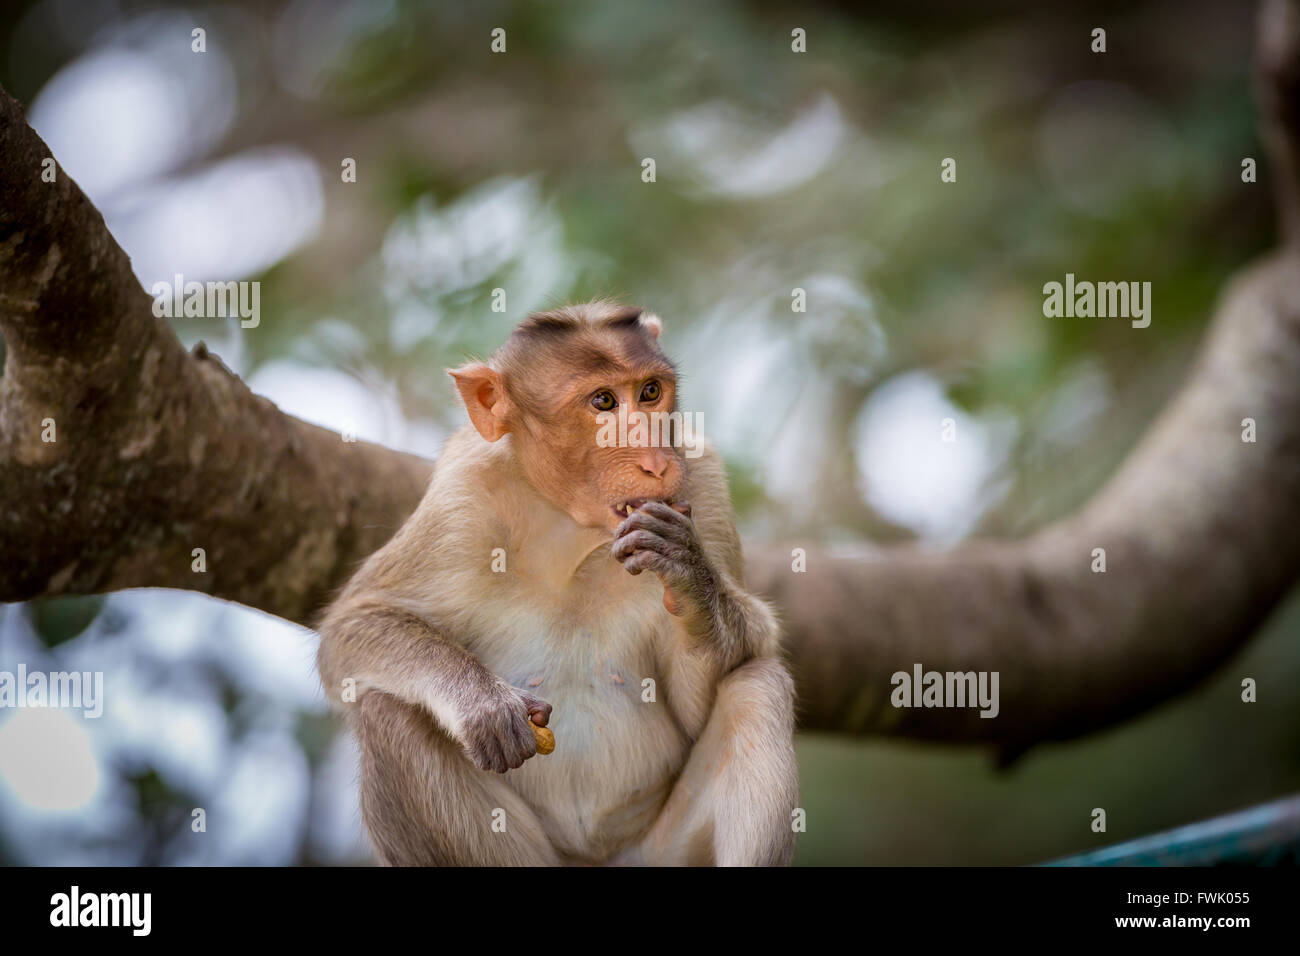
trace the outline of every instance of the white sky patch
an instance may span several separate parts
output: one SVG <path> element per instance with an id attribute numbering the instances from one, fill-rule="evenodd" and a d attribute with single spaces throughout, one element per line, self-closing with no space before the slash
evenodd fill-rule
<path id="1" fill-rule="evenodd" d="M 389 343 L 395 351 L 401 353 L 408 352 L 436 334 L 443 321 L 442 313 L 435 304 L 412 296 L 406 296 L 395 303 L 389 318 Z"/>
<path id="2" fill-rule="evenodd" d="M 723 101 L 710 101 L 672 115 L 662 122 L 631 133 L 632 147 L 638 156 L 660 156 L 666 151 L 675 164 L 687 167 L 705 192 L 724 197 L 744 199 L 775 194 L 795 188 L 812 179 L 830 163 L 848 133 L 839 106 L 832 96 L 823 92 L 817 101 L 794 117 L 785 126 L 774 129 Z M 668 163 L 659 163 L 658 172 L 664 174 Z"/>
<path id="3" fill-rule="evenodd" d="M 543 201 L 534 178 L 500 178 L 478 185 L 442 208 L 431 194 L 420 197 L 412 208 L 394 221 L 384 240 L 381 254 L 385 277 L 385 290 L 392 302 L 411 292 L 435 296 L 473 287 L 509 268 L 509 275 L 507 313 L 514 316 L 558 289 L 569 268 L 564 255 L 561 221 L 553 207 Z"/>
<path id="4" fill-rule="evenodd" d="M 445 437 L 444 431 L 431 423 L 406 419 L 401 411 L 395 390 L 390 387 L 371 386 L 344 372 L 285 359 L 267 363 L 259 367 L 247 380 L 251 390 L 270 399 L 284 412 L 340 433 L 349 427 L 359 441 L 372 441 L 398 450 L 432 458 L 437 454 Z"/>
<path id="5" fill-rule="evenodd" d="M 159 138 L 159 118 L 183 115 L 186 100 L 180 86 L 170 83 L 161 65 L 139 53 L 123 50 L 103 50 L 80 58 L 59 71 L 36 96 L 30 111 L 30 123 L 50 147 L 61 166 L 94 202 L 106 199 L 125 185 L 147 179 L 171 168 L 180 157 L 181 143 L 170 136 Z"/>
<path id="6" fill-rule="evenodd" d="M 283 412 L 337 432 L 350 425 L 358 440 L 387 444 L 397 416 L 396 402 L 392 396 L 380 395 L 349 374 L 333 369 L 306 365 L 289 358 L 265 363 L 248 378 L 248 385 L 254 392 L 271 399 Z"/>
<path id="7" fill-rule="evenodd" d="M 766 492 L 779 503 L 782 514 L 796 523 L 815 520 L 816 501 L 809 495 L 810 471 L 839 453 L 827 424 L 837 380 L 867 381 L 886 352 L 886 336 L 875 315 L 874 301 L 868 289 L 851 279 L 836 273 L 816 272 L 789 283 L 805 289 L 817 308 L 788 318 L 771 314 L 788 307 L 784 297 L 775 308 L 770 300 L 721 302 L 685 332 L 684 354 L 698 356 L 685 370 L 681 409 L 704 409 L 704 435 L 730 457 L 756 456 L 747 463 L 758 467 Z"/>
<path id="8" fill-rule="evenodd" d="M 968 415 L 948 399 L 940 382 L 926 372 L 910 372 L 886 382 L 870 397 L 858 421 L 856 446 L 860 488 L 869 504 L 887 519 L 911 529 L 923 540 L 939 543 L 956 541 L 970 532 L 986 509 L 1005 493 L 1005 483 L 998 479 L 1017 432 L 1016 422 L 1009 417 L 981 419 Z M 942 442 L 942 421 L 947 418 L 954 419 L 956 441 Z"/>
<path id="9" fill-rule="evenodd" d="M 788 413 L 772 437 L 772 452 L 765 463 L 764 477 L 768 493 L 781 502 L 781 507 L 798 522 L 815 520 L 819 504 L 808 491 L 815 478 L 810 472 L 817 470 L 820 463 L 828 461 L 841 452 L 832 446 L 833 434 L 825 424 L 831 408 L 833 384 L 813 374 L 803 378 L 790 395 Z"/>
<path id="10" fill-rule="evenodd" d="M 368 859 L 373 855 L 362 827 L 358 789 L 357 785 L 360 754 L 354 736 L 348 732 L 335 735 L 327 755 L 317 769 L 317 785 L 314 796 L 316 806 L 311 818 L 309 839 L 313 853 L 320 859 L 342 864 Z"/>
<path id="11" fill-rule="evenodd" d="M 795 387 L 795 383 L 785 379 L 790 344 L 777 338 L 759 334 L 734 335 L 724 323 L 702 323 L 688 335 L 689 345 L 681 351 L 685 354 L 701 356 L 699 368 L 687 368 L 679 407 L 684 413 L 703 409 L 703 431 L 705 438 L 721 449 L 737 453 L 769 442 L 773 417 L 782 414 L 789 400 L 788 389 Z M 725 356 L 727 361 L 711 361 L 708 356 Z"/>
<path id="12" fill-rule="evenodd" d="M 0 830 L 22 859 L 49 864 L 114 863 L 120 857 L 97 858 L 94 841 L 114 839 L 114 826 L 131 824 L 133 792 L 102 770 L 111 764 L 155 769 L 169 785 L 196 794 L 208 814 L 208 833 L 187 863 L 282 864 L 293 862 L 305 817 L 309 771 L 293 732 L 298 712 L 321 712 L 326 708 L 315 669 L 316 637 L 310 631 L 255 611 L 179 591 L 139 589 L 110 596 L 112 611 L 128 620 L 128 635 L 107 639 L 93 630 L 60 646 L 58 659 L 37 657 L 41 648 L 23 646 L 25 633 L 16 613 L 0 615 L 0 647 L 18 651 L 31 667 L 99 670 L 104 672 L 105 706 L 103 718 L 87 722 L 79 713 L 47 709 L 0 709 Z M 257 724 L 251 736 L 236 740 L 218 688 L 205 673 L 211 665 L 248 695 L 245 714 Z M 360 833 L 354 821 L 338 839 L 346 859 L 365 858 L 365 850 L 351 855 L 343 845 Z M 78 831 L 75 852 L 53 857 L 51 846 L 67 849 L 71 831 Z M 0 667 L 14 669 L 9 656 L 0 652 Z"/>
<path id="13" fill-rule="evenodd" d="M 255 689 L 283 704 L 309 711 L 324 711 L 325 705 L 316 671 L 317 638 L 312 631 L 264 613 L 235 605 L 221 606 L 222 618 L 218 626 L 224 638 L 215 655 L 244 690 Z"/>
<path id="14" fill-rule="evenodd" d="M 155 11 L 114 26 L 105 43 L 61 68 L 37 94 L 28 113 L 33 127 L 48 144 L 61 166 L 77 183 L 101 211 L 120 189 L 147 181 L 210 149 L 225 134 L 235 115 L 236 85 L 234 69 L 211 35 L 206 54 L 194 54 L 189 47 L 193 17 L 180 11 Z"/>
<path id="15" fill-rule="evenodd" d="M 703 435 L 724 453 L 734 456 L 761 450 L 751 464 L 759 468 L 767 493 L 780 502 L 783 512 L 796 522 L 807 520 L 814 503 L 808 494 L 809 470 L 832 454 L 825 419 L 829 405 L 829 388 L 803 347 L 807 343 L 789 331 L 772 330 L 758 310 L 747 315 L 740 309 L 727 307 L 696 326 L 683 353 L 701 356 L 701 368 L 687 370 L 681 408 L 688 412 L 696 408 L 703 409 Z M 746 328 L 746 334 L 737 337 L 735 329 Z"/>
<path id="16" fill-rule="evenodd" d="M 177 683 L 175 677 L 187 671 L 172 668 L 210 655 L 223 636 L 214 626 L 226 606 L 192 594 L 158 589 L 135 589 L 110 596 L 111 612 L 123 614 L 129 622 L 131 641 L 105 640 L 92 631 L 60 647 L 65 666 L 104 673 L 104 716 L 87 729 L 96 753 L 102 761 L 126 761 L 136 765 L 156 767 L 171 783 L 198 791 L 210 785 L 220 774 L 228 727 L 225 713 L 216 692 L 195 675 L 193 680 Z"/>
<path id="17" fill-rule="evenodd" d="M 387 446 L 400 418 L 395 398 L 370 389 L 348 373 L 301 363 L 290 359 L 280 359 L 260 366 L 248 379 L 248 388 L 274 402 L 281 411 L 335 432 L 350 431 L 360 441 L 372 441 Z"/>
<path id="18" fill-rule="evenodd" d="M 306 822 L 310 793 L 308 765 L 301 748 L 287 730 L 252 733 L 230 756 L 232 760 L 220 790 L 209 803 L 207 819 L 208 836 L 215 836 L 221 845 L 217 858 L 236 865 L 283 866 L 294 862 Z"/>
<path id="19" fill-rule="evenodd" d="M 207 166 L 183 178 L 164 181 L 133 191 L 129 198 L 108 208 L 105 214 L 110 230 L 132 257 L 134 271 L 147 290 L 157 281 L 172 283 L 177 272 L 187 281 L 228 281 L 260 273 L 300 247 L 316 235 L 323 219 L 324 205 L 321 179 L 314 161 L 297 149 L 275 147 L 252 150 Z"/>
<path id="20" fill-rule="evenodd" d="M 145 653 L 154 658 L 171 663 L 182 663 L 190 661 L 201 655 L 211 644 L 211 630 L 213 618 L 220 605 L 210 600 L 196 599 L 194 594 L 168 589 L 132 589 L 112 594 L 109 599 L 113 608 L 129 616 L 133 648 L 127 662 L 137 653 Z M 93 661 L 102 667 L 111 665 L 95 643 L 83 646 L 79 641 L 74 648 L 75 659 L 88 669 Z"/>
<path id="21" fill-rule="evenodd" d="M 131 257 L 134 270 L 146 289 L 181 273 L 187 281 L 235 280 L 264 271 L 317 235 L 323 216 L 323 190 L 315 162 L 300 150 L 284 147 L 259 148 L 168 178 L 170 172 L 207 154 L 219 143 L 234 119 L 237 95 L 234 69 L 211 32 L 206 53 L 196 54 L 189 49 L 193 17 L 180 11 L 155 11 L 116 25 L 101 45 L 64 67 L 37 93 L 30 111 L 32 125 L 46 141 L 66 174 L 72 177 L 101 212 L 113 235 Z"/>
<path id="22" fill-rule="evenodd" d="M 8 711 L 0 713 L 0 779 L 26 807 L 40 811 L 67 812 L 81 810 L 90 805 L 95 798 L 100 785 L 100 772 L 88 731 L 80 712 L 51 708 L 25 708 Z"/>
<path id="23" fill-rule="evenodd" d="M 228 719 L 219 699 L 211 689 L 201 685 L 172 688 L 153 686 L 140 680 L 127 669 L 105 674 L 106 686 L 111 687 L 111 710 L 106 710 L 107 720 L 97 742 L 103 755 L 138 766 L 155 768 L 172 785 L 201 793 L 221 779 L 228 731 Z"/>

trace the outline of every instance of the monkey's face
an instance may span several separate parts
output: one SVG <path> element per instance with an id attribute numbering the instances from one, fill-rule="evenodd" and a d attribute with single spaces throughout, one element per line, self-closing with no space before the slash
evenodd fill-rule
<path id="1" fill-rule="evenodd" d="M 529 483 L 581 526 L 614 531 L 629 512 L 650 499 L 672 503 L 683 487 L 682 422 L 676 411 L 676 371 L 657 344 L 662 322 L 638 308 L 596 303 L 533 315 L 518 327 L 489 364 L 475 363 L 450 371 L 475 427 L 488 442 L 509 435 Z"/>
<path id="2" fill-rule="evenodd" d="M 684 460 L 675 442 L 680 442 L 680 419 L 675 414 L 676 380 L 670 365 L 637 369 L 627 376 L 581 375 L 567 383 L 561 400 L 539 421 L 515 432 L 521 458 L 536 487 L 581 525 L 613 531 L 630 512 L 648 500 L 673 501 L 683 488 Z"/>

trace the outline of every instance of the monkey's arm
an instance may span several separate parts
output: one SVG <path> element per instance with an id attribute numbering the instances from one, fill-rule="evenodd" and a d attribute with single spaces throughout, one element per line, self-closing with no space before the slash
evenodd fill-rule
<path id="1" fill-rule="evenodd" d="M 724 674 L 748 659 L 776 654 L 780 632 L 773 612 L 765 602 L 748 593 L 721 562 L 711 557 L 690 517 L 661 502 L 649 501 L 622 522 L 614 537 L 613 554 L 632 575 L 648 570 L 657 573 L 665 587 L 665 608 L 680 618 L 694 648 L 712 654 Z"/>
<path id="2" fill-rule="evenodd" d="M 712 576 L 703 575 L 694 583 L 665 585 L 694 647 L 711 648 L 724 674 L 750 659 L 776 655 L 779 644 L 779 628 L 773 611 L 766 603 L 748 592 L 724 571 L 715 569 Z"/>
<path id="3" fill-rule="evenodd" d="M 321 637 L 317 663 L 329 697 L 353 707 L 365 693 L 381 692 L 428 711 L 451 737 L 459 742 L 479 769 L 501 772 L 517 767 L 536 753 L 536 742 L 529 721 L 544 727 L 552 710 L 549 704 L 510 685 L 485 668 L 471 653 L 440 635 L 431 625 L 412 612 L 375 602 L 358 601 L 354 598 L 331 610 L 319 629 Z M 355 687 L 355 701 L 350 703 L 342 693 L 346 685 Z"/>

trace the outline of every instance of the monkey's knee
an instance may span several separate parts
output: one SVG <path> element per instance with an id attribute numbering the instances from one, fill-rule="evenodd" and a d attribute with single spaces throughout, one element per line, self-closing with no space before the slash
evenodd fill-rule
<path id="1" fill-rule="evenodd" d="M 720 682 L 712 713 L 683 776 L 684 787 L 673 793 L 659 832 L 676 831 L 670 842 L 664 839 L 656 848 L 668 846 L 674 862 L 712 862 L 718 865 L 786 865 L 792 860 L 794 845 L 793 821 L 798 799 L 798 777 L 793 744 L 793 680 L 778 659 L 760 658 L 743 663 Z M 699 852 L 707 845 L 708 853 Z"/>
<path id="2" fill-rule="evenodd" d="M 429 774 L 435 770 L 436 741 L 415 708 L 385 694 L 373 692 L 361 696 L 353 716 L 361 758 L 360 773 L 360 809 L 378 861 L 388 866 L 437 865 L 444 862 L 442 841 L 436 838 L 437 816 L 433 794 L 428 786 Z"/>
<path id="3" fill-rule="evenodd" d="M 361 698 L 356 716 L 357 734 L 361 752 L 361 813 L 379 861 L 389 866 L 480 865 L 549 865 L 559 861 L 535 815 L 499 776 L 476 770 L 459 747 L 426 712 L 386 694 L 371 692 Z"/>
<path id="4" fill-rule="evenodd" d="M 724 677 L 718 686 L 714 709 L 738 714 L 773 725 L 780 725 L 792 729 L 794 717 L 794 683 L 784 664 L 775 658 L 757 658 L 746 662 Z"/>
<path id="5" fill-rule="evenodd" d="M 718 800 L 723 811 L 715 816 L 714 845 L 717 865 L 789 865 L 794 851 L 793 815 L 798 801 L 798 776 L 793 744 L 794 710 L 794 683 L 788 671 L 778 659 L 758 658 L 741 665 L 720 683 L 715 711 L 722 739 L 716 741 L 721 752 Z"/>

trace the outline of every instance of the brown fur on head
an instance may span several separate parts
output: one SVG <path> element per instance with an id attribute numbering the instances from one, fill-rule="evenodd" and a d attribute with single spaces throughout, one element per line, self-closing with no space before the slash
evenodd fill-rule
<path id="1" fill-rule="evenodd" d="M 476 430 L 489 442 L 510 434 L 526 476 L 539 491 L 583 526 L 614 529 L 622 518 L 616 511 L 628 502 L 646 499 L 671 500 L 683 484 L 683 460 L 674 447 L 599 447 L 600 411 L 674 412 L 676 403 L 676 371 L 659 347 L 660 320 L 639 308 L 598 301 L 529 315 L 486 363 L 472 363 L 450 371 Z M 605 408 L 611 396 L 616 404 Z"/>

